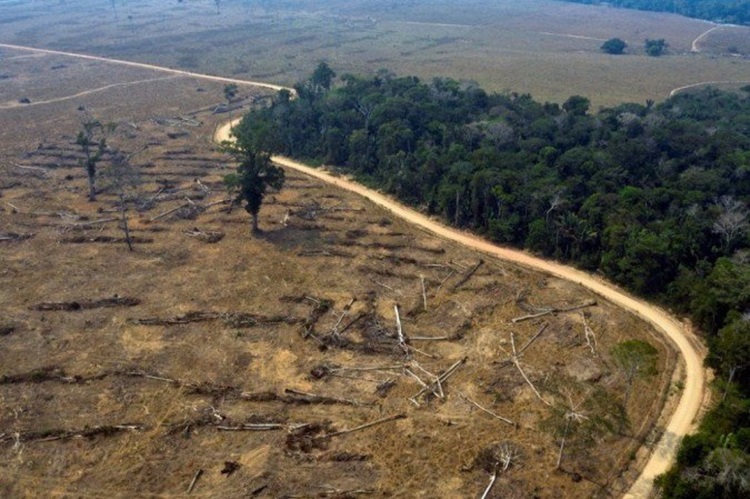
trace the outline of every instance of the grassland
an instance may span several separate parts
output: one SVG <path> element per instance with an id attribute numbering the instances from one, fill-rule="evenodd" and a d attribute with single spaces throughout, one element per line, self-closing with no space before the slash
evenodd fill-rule
<path id="1" fill-rule="evenodd" d="M 749 50 L 744 40 L 750 39 L 750 28 L 717 31 L 703 40 L 704 54 L 690 54 L 692 41 L 712 26 L 708 23 L 667 14 L 649 13 L 537 0 L 521 2 L 468 0 L 457 9 L 454 1 L 419 1 L 394 4 L 368 1 L 352 2 L 289 1 L 285 3 L 222 1 L 220 14 L 211 0 L 166 4 L 143 0 L 118 4 L 117 16 L 107 3 L 70 0 L 58 6 L 39 1 L 29 5 L 0 7 L 6 17 L 0 41 L 90 53 L 290 85 L 307 75 L 319 60 L 327 60 L 338 72 L 371 73 L 383 67 L 401 74 L 416 74 L 425 78 L 441 76 L 474 81 L 491 91 L 529 93 L 541 100 L 562 102 L 573 93 L 588 96 L 595 106 L 666 98 L 672 88 L 703 81 L 746 81 L 750 72 Z M 641 52 L 644 38 L 665 38 L 671 46 L 669 57 L 649 58 Z M 617 36 L 630 43 L 629 55 L 616 57 L 603 54 L 599 48 L 603 40 Z M 727 46 L 737 50 L 734 56 L 725 55 Z M 728 32 L 737 40 L 727 43 Z"/>

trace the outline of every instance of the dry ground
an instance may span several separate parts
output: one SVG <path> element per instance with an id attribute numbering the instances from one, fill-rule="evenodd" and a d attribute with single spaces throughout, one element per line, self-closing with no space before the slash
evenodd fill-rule
<path id="1" fill-rule="evenodd" d="M 573 94 L 589 97 L 595 107 L 630 101 L 663 100 L 673 88 L 696 82 L 747 80 L 750 73 L 750 49 L 744 41 L 750 39 L 750 27 L 716 31 L 702 41 L 703 54 L 690 54 L 692 41 L 712 25 L 705 22 L 673 15 L 586 6 L 546 0 L 463 0 L 459 10 L 451 0 L 423 0 L 406 2 L 293 0 L 275 2 L 223 0 L 220 15 L 213 0 L 191 0 L 180 3 L 151 0 L 116 1 L 117 15 L 104 0 L 68 0 L 63 3 L 36 1 L 0 5 L 0 42 L 87 53 L 290 85 L 308 76 L 319 61 L 326 60 L 339 73 L 371 74 L 382 68 L 427 79 L 442 76 L 475 81 L 490 91 L 529 93 L 539 100 L 562 102 Z M 670 46 L 669 56 L 654 58 L 643 55 L 643 43 L 646 38 L 665 38 Z M 618 36 L 629 43 L 628 55 L 610 57 L 599 50 L 603 40 Z M 732 57 L 725 53 L 730 45 L 738 51 Z M 732 36 L 738 40 L 724 44 L 723 36 Z"/>
<path id="2" fill-rule="evenodd" d="M 639 445 L 654 440 L 653 420 L 677 389 L 670 383 L 676 355 L 646 324 L 606 302 L 577 311 L 549 315 L 514 325 L 510 320 L 545 307 L 567 308 L 596 298 L 579 286 L 481 256 L 407 226 L 365 201 L 289 171 L 285 189 L 268 197 L 261 214 L 262 236 L 250 237 L 247 215 L 239 208 L 227 214 L 220 176 L 230 171 L 227 159 L 209 140 L 215 125 L 228 117 L 209 113 L 221 99 L 221 88 L 178 78 L 106 89 L 72 99 L 32 105 L 116 83 L 154 78 L 158 75 L 88 64 L 48 57 L 18 59 L 17 75 L 71 70 L 65 84 L 44 88 L 30 75 L 23 86 L 33 104 L 0 109 L 3 154 L 0 175 L 0 452 L 0 496 L 131 497 L 182 496 L 200 469 L 192 495 L 200 497 L 477 497 L 488 483 L 487 455 L 510 442 L 520 457 L 499 479 L 490 497 L 580 497 L 618 494 L 635 471 L 624 471 Z M 111 239 L 123 238 L 117 222 L 89 223 L 117 217 L 118 198 L 105 190 L 93 204 L 85 200 L 86 184 L 74 142 L 80 104 L 104 120 L 120 123 L 109 143 L 131 153 L 142 181 L 139 194 L 130 199 L 128 214 L 136 241 L 134 253 Z M 659 349 L 659 376 L 637 380 L 626 408 L 628 424 L 568 440 L 561 471 L 554 470 L 560 441 L 555 433 L 571 400 L 588 419 L 613 419 L 626 391 L 624 376 L 611 357 L 610 348 L 627 338 L 647 341 Z M 466 358 L 436 394 L 410 401 L 421 387 L 407 369 L 426 382 Z M 519 349 L 546 327 L 520 358 L 524 373 L 540 392 L 541 401 L 509 359 L 514 342 Z M 357 432 L 329 437 L 334 432 L 399 414 L 406 417 Z M 394 307 L 398 303 L 409 356 L 397 340 Z M 594 354 L 586 344 L 582 311 L 598 340 Z M 514 422 L 512 426 L 475 407 L 468 399 Z M 269 431 L 235 431 L 259 424 L 271 424 Z M 195 236 L 197 230 L 220 239 L 212 243 Z M 245 104 L 259 97 L 244 90 Z M 182 209 L 157 219 L 159 215 L 184 204 Z M 470 270 L 484 257 L 485 262 L 469 277 Z"/>

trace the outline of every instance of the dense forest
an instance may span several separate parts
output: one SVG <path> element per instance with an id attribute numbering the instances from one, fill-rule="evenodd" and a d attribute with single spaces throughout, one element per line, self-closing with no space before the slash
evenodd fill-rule
<path id="1" fill-rule="evenodd" d="M 605 0 L 563 0 L 571 2 L 587 4 L 603 4 L 626 8 L 651 11 L 674 13 L 689 17 L 734 24 L 750 24 L 750 0 Z"/>
<path id="2" fill-rule="evenodd" d="M 345 74 L 334 86 L 335 73 L 323 62 L 311 77 L 296 86 L 297 99 L 288 91 L 278 92 L 270 106 L 250 112 L 234 132 L 261 150 L 295 157 L 312 163 L 334 165 L 428 213 L 437 214 L 452 225 L 472 230 L 502 244 L 517 246 L 599 273 L 635 292 L 690 316 L 704 333 L 711 350 L 708 362 L 716 371 L 721 403 L 707 416 L 699 434 L 686 439 L 679 456 L 679 465 L 660 481 L 667 497 L 730 497 L 750 487 L 750 211 L 750 86 L 736 93 L 709 89 L 677 95 L 662 103 L 626 104 L 592 113 L 587 98 L 575 95 L 562 104 L 539 103 L 527 94 L 488 94 L 480 88 L 441 78 L 425 83 L 414 77 L 397 77 L 384 71 L 369 79 Z"/>

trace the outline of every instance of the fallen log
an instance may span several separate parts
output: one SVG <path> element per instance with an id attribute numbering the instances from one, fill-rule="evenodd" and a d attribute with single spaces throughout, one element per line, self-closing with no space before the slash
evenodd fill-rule
<path id="1" fill-rule="evenodd" d="M 122 307 L 130 307 L 139 305 L 141 302 L 138 298 L 114 296 L 115 297 L 96 300 L 63 302 L 45 302 L 29 307 L 31 310 L 42 311 L 75 311 L 87 309 Z"/>
<path id="2" fill-rule="evenodd" d="M 352 433 L 364 430 L 381 424 L 407 418 L 408 417 L 406 414 L 402 413 L 364 424 L 354 428 L 335 432 L 316 437 L 318 439 L 328 439 L 334 437 Z"/>
<path id="3" fill-rule="evenodd" d="M 565 308 L 551 308 L 540 312 L 519 317 L 512 319 L 512 323 L 516 323 L 557 313 L 561 313 L 573 311 L 597 305 L 597 302 L 594 300 L 589 300 L 581 304 L 576 306 Z"/>
<path id="4" fill-rule="evenodd" d="M 457 290 L 461 286 L 467 282 L 474 274 L 484 262 L 484 260 L 480 259 L 477 264 L 476 264 L 467 271 L 465 273 L 462 277 L 457 283 L 452 286 L 452 290 Z"/>

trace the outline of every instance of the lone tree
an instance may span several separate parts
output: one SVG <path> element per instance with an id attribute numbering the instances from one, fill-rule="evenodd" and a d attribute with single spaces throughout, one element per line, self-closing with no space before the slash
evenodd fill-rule
<path id="1" fill-rule="evenodd" d="M 224 176 L 224 182 L 228 189 L 236 195 L 233 204 L 244 204 L 244 209 L 251 215 L 251 231 L 254 235 L 259 232 L 258 225 L 258 215 L 268 187 L 278 190 L 282 188 L 285 180 L 284 171 L 272 163 L 267 148 L 262 147 L 263 141 L 262 136 L 253 133 L 249 126 L 244 126 L 244 119 L 242 124 L 232 132 L 236 138 L 235 143 L 227 142 L 223 143 L 224 150 L 233 156 L 239 163 L 236 173 Z"/>
<path id="2" fill-rule="evenodd" d="M 666 50 L 668 46 L 667 42 L 663 39 L 645 39 L 644 49 L 647 55 L 651 56 L 656 57 L 663 55 Z"/>
<path id="3" fill-rule="evenodd" d="M 237 94 L 238 90 L 238 85 L 233 83 L 225 85 L 223 90 L 225 98 L 227 102 L 227 107 Z"/>
<path id="4" fill-rule="evenodd" d="M 119 203 L 118 209 L 121 217 L 121 229 L 124 233 L 126 243 L 130 251 L 134 251 L 132 239 L 126 213 L 128 198 L 137 197 L 137 191 L 141 181 L 137 171 L 130 163 L 130 159 L 133 155 L 127 155 L 120 151 L 113 151 L 110 166 L 104 170 L 104 184 L 105 189 L 109 189 L 118 197 Z"/>
<path id="5" fill-rule="evenodd" d="M 87 115 L 82 123 L 82 128 L 79 132 L 76 139 L 76 144 L 80 146 L 86 158 L 79 161 L 79 164 L 85 168 L 87 175 L 89 190 L 88 200 L 91 201 L 96 201 L 96 178 L 97 164 L 101 161 L 103 156 L 107 150 L 106 138 L 108 133 L 114 131 L 116 125 L 112 123 L 104 125 L 98 120 L 94 119 Z"/>
<path id="6" fill-rule="evenodd" d="M 612 38 L 602 43 L 601 50 L 608 54 L 617 55 L 623 54 L 625 49 L 627 48 L 627 43 L 619 38 Z"/>

